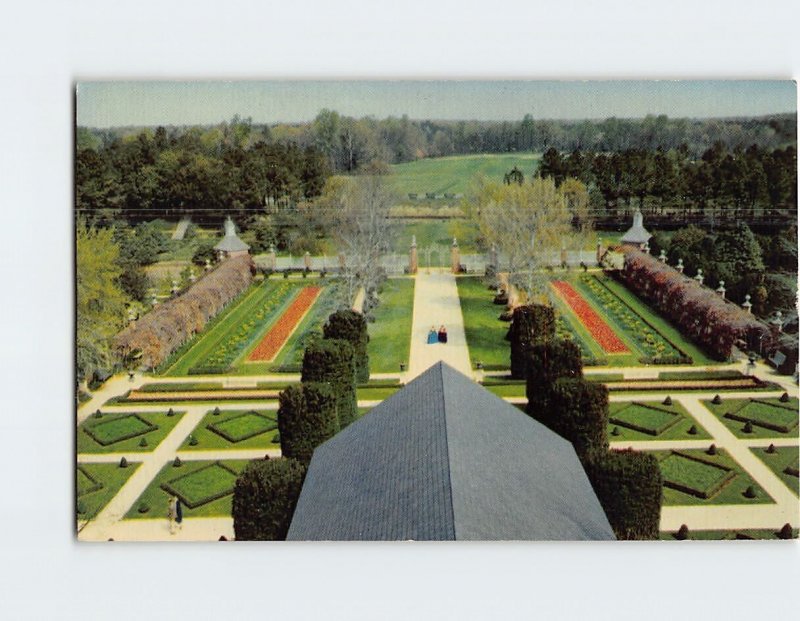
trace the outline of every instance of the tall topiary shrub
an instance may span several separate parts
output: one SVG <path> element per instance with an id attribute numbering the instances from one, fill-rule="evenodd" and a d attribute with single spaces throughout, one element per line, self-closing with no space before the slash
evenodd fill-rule
<path id="1" fill-rule="evenodd" d="M 528 404 L 528 414 L 571 442 L 582 462 L 589 454 L 606 451 L 609 445 L 607 432 L 608 418 L 608 389 L 602 384 L 589 382 L 581 378 L 563 378 L 556 381 L 551 387 L 542 389 L 543 398 L 533 399 Z"/>
<path id="2" fill-rule="evenodd" d="M 545 394 L 558 378 L 582 378 L 582 363 L 580 349 L 574 342 L 563 340 L 555 340 L 550 342 L 535 344 L 528 350 L 526 394 L 527 398 L 534 401 L 546 398 Z"/>
<path id="3" fill-rule="evenodd" d="M 349 342 L 339 339 L 322 339 L 311 344 L 306 348 L 303 359 L 301 379 L 303 383 L 310 382 L 326 383 L 332 388 L 336 399 L 336 410 L 340 427 L 344 428 L 357 418 L 357 404 L 355 374 L 355 362 L 354 351 Z"/>
<path id="4" fill-rule="evenodd" d="M 329 339 L 342 339 L 348 341 L 354 349 L 356 372 L 356 382 L 365 383 L 369 381 L 370 372 L 369 367 L 369 359 L 367 351 L 367 346 L 369 339 L 366 318 L 360 313 L 348 309 L 337 311 L 330 315 L 327 322 L 323 328 L 324 338 Z"/>
<path id="5" fill-rule="evenodd" d="M 513 378 L 522 379 L 526 377 L 527 365 L 531 348 L 535 343 L 546 343 L 552 341 L 555 337 L 555 315 L 552 307 L 538 304 L 531 304 L 518 307 L 513 311 L 512 320 L 507 336 L 510 342 L 511 356 L 511 374 Z"/>
<path id="6" fill-rule="evenodd" d="M 340 430 L 336 409 L 336 397 L 330 385 L 319 383 L 305 383 L 301 386 L 291 386 L 279 394 L 279 407 L 277 417 L 282 455 L 289 458 L 294 458 L 308 466 L 315 448 L 336 434 Z"/>
<path id="7" fill-rule="evenodd" d="M 657 460 L 652 454 L 628 450 L 626 451 L 610 451 L 594 454 L 588 459 L 584 460 L 584 468 L 618 540 L 643 540 L 658 539 L 662 496 L 662 479 Z"/>
<path id="8" fill-rule="evenodd" d="M 305 467 L 299 461 L 288 458 L 252 461 L 239 476 L 235 484 L 232 505 L 235 536 L 237 540 L 285 540 L 300 493 L 305 473 Z"/>

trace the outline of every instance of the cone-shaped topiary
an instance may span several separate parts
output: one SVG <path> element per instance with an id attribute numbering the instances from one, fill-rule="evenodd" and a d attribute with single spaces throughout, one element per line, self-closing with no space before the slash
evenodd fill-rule
<path id="1" fill-rule="evenodd" d="M 213 415 L 216 416 L 220 415 L 221 411 L 219 407 L 215 407 L 213 411 Z"/>
<path id="2" fill-rule="evenodd" d="M 744 495 L 746 498 L 753 499 L 757 497 L 757 493 L 754 487 L 751 485 L 752 486 L 748 486 L 744 492 Z"/>
<path id="3" fill-rule="evenodd" d="M 713 397 L 712 402 L 713 404 L 718 405 L 722 403 L 722 400 L 719 394 L 717 394 Z"/>
<path id="4" fill-rule="evenodd" d="M 182 462 L 178 456 L 176 456 L 173 462 L 173 467 L 180 467 L 182 466 Z"/>
<path id="5" fill-rule="evenodd" d="M 94 416 L 96 418 L 100 418 L 102 417 L 102 413 L 99 409 L 95 411 Z"/>
<path id="6" fill-rule="evenodd" d="M 691 426 L 688 431 L 688 434 L 691 435 L 696 435 L 698 434 L 698 430 L 696 426 L 697 425 L 691 425 Z"/>
<path id="7" fill-rule="evenodd" d="M 142 447 L 147 447 L 148 445 L 147 439 L 144 437 L 140 439 L 139 446 Z"/>
<path id="8" fill-rule="evenodd" d="M 706 452 L 709 455 L 715 455 L 717 454 L 717 450 L 716 445 L 712 443 L 709 447 Z"/>
<path id="9" fill-rule="evenodd" d="M 200 443 L 199 442 L 195 436 L 193 434 L 189 439 L 189 445 L 192 446 L 196 446 Z"/>
<path id="10" fill-rule="evenodd" d="M 619 427 L 615 426 L 612 430 L 611 435 L 615 436 L 619 436 L 621 432 L 620 431 Z"/>
<path id="11" fill-rule="evenodd" d="M 789 400 L 789 396 L 787 392 L 784 392 L 781 396 L 779 400 L 784 403 L 788 402 Z"/>
<path id="12" fill-rule="evenodd" d="M 173 408 L 169 408 L 169 409 L 167 412 L 167 416 L 170 417 L 174 416 L 175 412 L 174 412 Z"/>
<path id="13" fill-rule="evenodd" d="M 123 456 L 120 460 L 119 465 L 120 468 L 127 468 L 128 466 L 128 462 L 126 458 L 126 457 Z"/>
<path id="14" fill-rule="evenodd" d="M 678 540 L 684 540 L 688 539 L 689 534 L 689 530 L 687 524 L 682 524 L 674 537 Z"/>
<path id="15" fill-rule="evenodd" d="M 776 453 L 776 449 L 775 445 L 771 443 L 766 450 L 766 453 L 771 454 L 772 454 Z"/>
<path id="16" fill-rule="evenodd" d="M 752 422 L 748 420 L 749 421 L 746 421 L 742 429 L 743 433 L 753 433 L 753 427 Z"/>
<path id="17" fill-rule="evenodd" d="M 138 513 L 142 514 L 147 513 L 150 509 L 149 505 L 146 503 L 140 503 L 137 509 Z"/>
<path id="18" fill-rule="evenodd" d="M 794 538 L 793 528 L 792 530 L 791 524 L 787 523 L 786 522 L 780 530 L 778 534 L 779 539 L 787 540 Z"/>
<path id="19" fill-rule="evenodd" d="M 662 404 L 666 406 L 670 406 L 673 404 L 672 400 L 670 396 L 668 396 L 663 400 Z"/>

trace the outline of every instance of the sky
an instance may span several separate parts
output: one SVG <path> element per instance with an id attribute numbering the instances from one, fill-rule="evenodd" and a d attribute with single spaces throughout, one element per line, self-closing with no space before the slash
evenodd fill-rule
<path id="1" fill-rule="evenodd" d="M 300 122 L 312 120 L 322 108 L 328 108 L 353 117 L 373 116 L 377 118 L 407 115 L 412 119 L 519 120 L 529 112 L 535 119 L 638 118 L 651 114 L 696 118 L 762 115 L 796 111 L 796 84 L 792 81 L 574 81 L 328 81 L 213 81 L 176 82 L 170 81 L 80 82 L 77 86 L 77 125 L 101 128 L 131 125 L 157 126 L 162 125 L 214 124 L 231 119 L 236 113 L 257 123 Z"/>

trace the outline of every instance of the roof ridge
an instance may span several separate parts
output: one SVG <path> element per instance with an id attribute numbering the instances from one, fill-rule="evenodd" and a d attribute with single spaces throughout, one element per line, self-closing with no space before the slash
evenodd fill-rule
<path id="1" fill-rule="evenodd" d="M 441 385 L 442 410 L 444 418 L 444 440 L 447 457 L 447 487 L 450 507 L 453 523 L 453 539 L 458 541 L 457 530 L 457 522 L 453 497 L 452 468 L 452 455 L 450 449 L 448 425 L 448 410 L 445 389 L 444 374 L 445 362 L 441 360 L 437 363 Z"/>

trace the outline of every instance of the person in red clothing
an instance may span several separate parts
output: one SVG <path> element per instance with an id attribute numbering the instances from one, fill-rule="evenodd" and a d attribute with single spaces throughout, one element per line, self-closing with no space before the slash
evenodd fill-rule
<path id="1" fill-rule="evenodd" d="M 446 344 L 447 342 L 447 331 L 444 325 L 443 325 L 439 327 L 438 336 L 438 341 L 441 343 Z"/>

